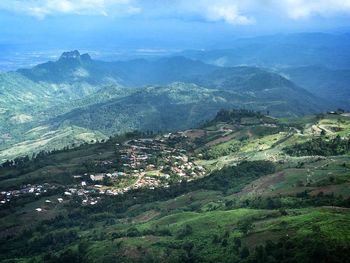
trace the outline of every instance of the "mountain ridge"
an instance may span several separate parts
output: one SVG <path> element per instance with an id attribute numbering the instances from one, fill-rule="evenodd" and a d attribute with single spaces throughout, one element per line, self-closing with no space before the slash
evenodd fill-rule
<path id="1" fill-rule="evenodd" d="M 240 67 L 224 68 L 206 64 L 200 61 L 181 57 L 166 57 L 154 61 L 140 60 L 105 62 L 92 59 L 87 53 L 82 55 L 77 51 L 64 52 L 57 61 L 44 63 L 29 69 L 21 69 L 16 72 L 2 73 L 0 80 L 0 101 L 4 101 L 0 115 L 0 133 L 5 139 L 0 140 L 0 151 L 7 151 L 12 145 L 46 136 L 42 131 L 23 136 L 28 131 L 44 126 L 57 133 L 72 125 L 91 132 L 101 132 L 107 135 L 135 130 L 173 130 L 192 127 L 212 117 L 216 110 L 227 107 L 238 107 L 267 112 L 275 116 L 297 116 L 324 111 L 331 108 L 330 104 L 299 87 L 279 74 L 255 67 Z M 160 103 L 163 99 L 167 103 Z"/>

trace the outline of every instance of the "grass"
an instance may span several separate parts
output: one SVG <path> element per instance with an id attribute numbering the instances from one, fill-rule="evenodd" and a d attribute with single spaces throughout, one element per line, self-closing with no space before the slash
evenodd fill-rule
<path id="1" fill-rule="evenodd" d="M 92 249 L 96 253 L 100 253 L 107 250 L 106 254 L 116 252 L 115 244 L 122 244 L 122 251 L 129 253 L 130 257 L 141 258 L 147 251 L 147 254 L 151 253 L 160 257 L 164 256 L 165 248 L 181 246 L 186 243 L 192 243 L 196 244 L 196 248 L 202 256 L 208 260 L 214 260 L 219 254 L 228 253 L 221 245 L 221 240 L 228 232 L 228 238 L 229 242 L 233 242 L 233 237 L 240 237 L 242 241 L 243 245 L 253 248 L 263 243 L 268 240 L 276 241 L 280 238 L 287 235 L 300 238 L 312 235 L 321 235 L 327 240 L 346 246 L 350 241 L 350 232 L 347 226 L 350 222 L 350 213 L 347 211 L 340 212 L 330 208 L 312 208 L 310 209 L 294 209 L 288 210 L 288 215 L 282 217 L 277 211 L 273 210 L 238 209 L 226 211 L 215 211 L 198 213 L 192 212 L 182 212 L 164 216 L 158 219 L 152 219 L 148 222 L 129 225 L 124 225 L 122 229 L 126 229 L 131 226 L 136 227 L 139 231 L 143 231 L 147 229 L 160 229 L 165 228 L 170 229 L 172 236 L 166 236 L 148 235 L 136 237 L 125 237 L 112 241 L 96 242 Z M 237 228 L 238 223 L 247 220 L 248 218 L 252 219 L 254 227 L 247 235 L 242 234 Z M 178 235 L 186 226 L 190 226 L 192 231 L 180 239 Z M 213 243 L 214 237 L 219 237 L 220 243 Z M 175 253 L 176 249 L 173 249 L 167 253 Z"/>

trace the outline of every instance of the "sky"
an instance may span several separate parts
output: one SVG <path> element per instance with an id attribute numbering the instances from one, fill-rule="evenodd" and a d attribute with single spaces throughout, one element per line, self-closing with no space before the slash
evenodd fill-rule
<path id="1" fill-rule="evenodd" d="M 300 32 L 305 31 L 328 31 L 340 28 L 350 28 L 350 0 L 0 0 L 0 52 L 16 49 L 38 50 L 43 49 L 99 49 L 113 50 L 134 49 L 152 52 L 164 50 L 172 50 L 210 48 L 232 41 L 237 38 L 268 34 Z"/>

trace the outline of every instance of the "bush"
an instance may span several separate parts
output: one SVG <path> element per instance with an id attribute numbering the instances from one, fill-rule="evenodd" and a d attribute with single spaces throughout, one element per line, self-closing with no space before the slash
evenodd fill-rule
<path id="1" fill-rule="evenodd" d="M 126 235 L 126 236 L 131 237 L 135 237 L 140 236 L 140 234 L 139 230 L 135 227 L 132 227 L 128 229 Z"/>

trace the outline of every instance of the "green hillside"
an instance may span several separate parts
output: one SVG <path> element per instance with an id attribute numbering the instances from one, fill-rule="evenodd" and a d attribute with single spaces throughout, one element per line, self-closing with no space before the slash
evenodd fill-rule
<path id="1" fill-rule="evenodd" d="M 38 154 L 33 161 L 25 157 L 4 163 L 0 170 L 1 194 L 0 260 L 4 262 L 223 262 L 346 262 L 349 256 L 350 160 L 349 151 L 342 151 L 348 144 L 350 133 L 350 118 L 348 113 L 312 115 L 301 118 L 288 118 L 278 119 L 248 110 L 222 110 L 210 121 L 197 128 L 168 134 L 140 133 L 130 133 L 114 137 L 102 143 L 84 144 L 73 149 Z"/>
<path id="2" fill-rule="evenodd" d="M 215 89 L 207 89 L 193 84 L 179 83 L 175 83 L 168 86 L 156 86 L 138 89 L 133 92 L 126 93 L 126 96 L 119 96 L 105 102 L 80 108 L 59 117 L 53 121 L 69 123 L 79 126 L 111 133 L 116 131 L 121 132 L 133 130 L 145 130 L 150 129 L 155 131 L 162 130 L 167 130 L 182 129 L 196 126 L 200 122 L 210 119 L 221 108 L 237 107 L 258 110 L 264 112 L 268 112 L 274 116 L 297 116 L 305 114 L 309 112 L 316 112 L 322 108 L 314 97 L 306 92 L 304 93 L 293 90 L 289 87 L 275 87 L 271 89 L 263 89 L 251 90 L 245 89 L 224 91 Z M 300 99 L 302 95 L 303 100 Z"/>
<path id="3" fill-rule="evenodd" d="M 213 117 L 219 109 L 233 107 L 250 109 L 266 112 L 273 116 L 298 116 L 327 110 L 329 103 L 311 94 L 280 75 L 262 69 L 250 67 L 222 68 L 206 64 L 202 62 L 181 57 L 170 57 L 153 61 L 137 60 L 114 62 L 106 62 L 94 60 L 87 54 L 81 54 L 77 51 L 63 53 L 57 61 L 44 63 L 29 69 L 21 69 L 16 72 L 2 73 L 0 77 L 0 162 L 13 157 L 17 145 L 32 145 L 35 140 L 36 151 L 63 147 L 67 144 L 80 143 L 79 139 L 75 139 L 78 131 L 94 134 L 98 138 L 135 130 L 170 131 L 193 127 Z M 61 143 L 50 144 L 55 140 L 55 134 L 65 135 Z M 18 152 L 18 155 L 33 153 L 33 147 L 29 146 L 27 153 L 24 149 Z M 45 132 L 30 132 L 40 130 L 45 126 Z M 70 126 L 72 132 L 66 132 Z"/>

